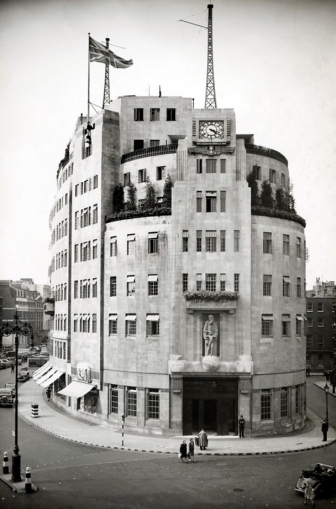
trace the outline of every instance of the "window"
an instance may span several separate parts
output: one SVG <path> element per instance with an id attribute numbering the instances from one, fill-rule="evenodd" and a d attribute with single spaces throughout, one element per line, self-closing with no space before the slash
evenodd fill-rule
<path id="1" fill-rule="evenodd" d="M 176 121 L 176 109 L 174 108 L 167 108 L 167 121 Z"/>
<path id="2" fill-rule="evenodd" d="M 262 336 L 267 337 L 272 337 L 273 335 L 273 315 L 271 314 L 263 314 L 262 317 L 261 328 L 261 332 Z"/>
<path id="3" fill-rule="evenodd" d="M 308 335 L 306 336 L 307 344 L 307 349 L 312 349 L 313 345 L 313 339 L 312 335 Z"/>
<path id="4" fill-rule="evenodd" d="M 78 262 L 79 249 L 79 245 L 77 244 L 75 244 L 74 247 L 74 261 L 75 263 Z"/>
<path id="5" fill-rule="evenodd" d="M 239 230 L 235 230 L 234 233 L 234 252 L 239 252 L 239 244 L 240 236 L 240 232 Z"/>
<path id="6" fill-rule="evenodd" d="M 234 290 L 235 292 L 239 292 L 240 282 L 240 275 L 238 274 L 234 274 Z"/>
<path id="7" fill-rule="evenodd" d="M 272 292 L 272 275 L 263 275 L 263 296 L 271 296 Z"/>
<path id="8" fill-rule="evenodd" d="M 260 181 L 262 179 L 261 174 L 261 167 L 256 165 L 254 165 L 252 170 L 254 175 L 255 179 Z"/>
<path id="9" fill-rule="evenodd" d="M 144 140 L 134 140 L 134 151 L 143 149 L 144 147 Z"/>
<path id="10" fill-rule="evenodd" d="M 318 338 L 318 348 L 319 350 L 323 350 L 324 346 L 324 337 L 323 335 L 319 335 Z"/>
<path id="11" fill-rule="evenodd" d="M 109 335 L 116 335 L 117 333 L 117 314 L 109 314 Z"/>
<path id="12" fill-rule="evenodd" d="M 281 187 L 285 187 L 286 185 L 286 177 L 284 173 L 281 173 Z"/>
<path id="13" fill-rule="evenodd" d="M 159 390 L 157 389 L 149 389 L 148 392 L 148 418 L 151 419 L 159 419 L 160 417 L 160 397 Z"/>
<path id="14" fill-rule="evenodd" d="M 284 387 L 286 388 L 281 388 L 281 404 L 280 402 L 281 407 L 280 416 L 283 417 L 288 417 L 288 395 L 289 391 L 288 387 Z"/>
<path id="15" fill-rule="evenodd" d="M 216 159 L 206 159 L 206 173 L 216 173 Z"/>
<path id="16" fill-rule="evenodd" d="M 92 297 L 95 298 L 97 297 L 97 278 L 93 278 L 92 283 Z"/>
<path id="17" fill-rule="evenodd" d="M 146 182 L 146 169 L 140 169 L 142 170 L 138 170 L 138 183 L 142 183 Z"/>
<path id="18" fill-rule="evenodd" d="M 220 274 L 220 291 L 226 291 L 226 274 Z"/>
<path id="19" fill-rule="evenodd" d="M 290 315 L 284 314 L 282 316 L 282 336 L 290 336 Z"/>
<path id="20" fill-rule="evenodd" d="M 98 206 L 96 203 L 93 207 L 93 224 L 99 223 L 98 222 Z"/>
<path id="21" fill-rule="evenodd" d="M 75 185 L 75 197 L 77 197 L 79 193 L 79 184 Z"/>
<path id="22" fill-rule="evenodd" d="M 196 233 L 196 250 L 197 252 L 201 252 L 202 250 L 202 230 L 197 230 Z"/>
<path id="23" fill-rule="evenodd" d="M 128 336 L 132 335 L 136 335 L 136 315 L 126 315 L 126 335 Z"/>
<path id="24" fill-rule="evenodd" d="M 307 320 L 307 326 L 309 327 L 313 327 L 313 319 L 312 317 L 308 317 Z"/>
<path id="25" fill-rule="evenodd" d="M 147 336 L 158 336 L 159 334 L 159 315 L 147 315 L 146 321 L 147 323 Z"/>
<path id="26" fill-rule="evenodd" d="M 322 317 L 323 318 L 318 318 L 318 327 L 324 327 L 324 318 Z"/>
<path id="27" fill-rule="evenodd" d="M 97 241 L 96 239 L 94 240 L 93 241 L 92 254 L 92 258 L 95 259 L 96 259 L 98 255 L 98 250 Z"/>
<path id="28" fill-rule="evenodd" d="M 78 297 L 78 280 L 74 281 L 74 299 L 77 299 Z"/>
<path id="29" fill-rule="evenodd" d="M 166 166 L 160 166 L 156 168 L 156 180 L 162 180 L 164 179 L 165 167 Z"/>
<path id="30" fill-rule="evenodd" d="M 263 235 L 263 253 L 273 254 L 272 253 L 272 233 L 268 232 L 264 232 Z"/>
<path id="31" fill-rule="evenodd" d="M 150 146 L 151 148 L 156 147 L 160 145 L 160 140 L 155 139 L 151 139 L 150 142 Z"/>
<path id="32" fill-rule="evenodd" d="M 283 235 L 283 255 L 289 255 L 290 253 L 290 239 L 289 235 Z"/>
<path id="33" fill-rule="evenodd" d="M 283 276 L 283 296 L 285 297 L 289 297 L 290 295 L 290 278 L 287 276 Z"/>
<path id="34" fill-rule="evenodd" d="M 127 237 L 127 255 L 134 256 L 135 254 L 135 234 L 128 234 Z"/>
<path id="35" fill-rule="evenodd" d="M 158 295 L 158 276 L 156 275 L 149 275 L 148 278 L 148 295 L 150 296 L 154 296 Z"/>
<path id="36" fill-rule="evenodd" d="M 75 212 L 75 229 L 78 229 L 79 227 L 79 211 Z"/>
<path id="37" fill-rule="evenodd" d="M 78 330 L 78 315 L 74 315 L 74 332 L 77 332 Z"/>
<path id="38" fill-rule="evenodd" d="M 217 192 L 215 191 L 207 191 L 206 194 L 206 212 L 216 212 L 217 206 L 216 208 L 217 196 Z"/>
<path id="39" fill-rule="evenodd" d="M 111 410 L 111 414 L 112 413 L 118 414 L 118 386 L 116 385 L 112 385 L 111 388 L 111 397 L 110 402 L 111 400 L 111 407 L 110 405 Z"/>
<path id="40" fill-rule="evenodd" d="M 301 414 L 301 388 L 299 385 L 295 387 L 295 410 L 296 414 Z"/>
<path id="41" fill-rule="evenodd" d="M 226 159 L 220 159 L 220 173 L 226 173 Z"/>
<path id="42" fill-rule="evenodd" d="M 206 251 L 209 252 L 216 252 L 216 246 L 217 236 L 217 232 L 215 231 L 211 231 L 207 230 L 206 233 Z"/>
<path id="43" fill-rule="evenodd" d="M 202 191 L 197 191 L 196 194 L 196 212 L 202 212 Z"/>
<path id="44" fill-rule="evenodd" d="M 116 296 L 117 294 L 117 280 L 116 276 L 111 276 L 110 279 L 110 296 Z"/>
<path id="45" fill-rule="evenodd" d="M 184 252 L 188 252 L 188 238 L 189 232 L 187 230 L 183 230 L 182 237 L 182 251 Z"/>
<path id="46" fill-rule="evenodd" d="M 212 274 L 214 273 L 210 274 L 206 274 L 205 282 L 206 284 L 206 290 L 209 291 L 216 291 L 216 274 Z"/>
<path id="47" fill-rule="evenodd" d="M 201 291 L 202 289 L 202 274 L 198 274 L 200 273 L 196 274 L 196 291 Z"/>
<path id="48" fill-rule="evenodd" d="M 82 289 L 82 293 L 81 297 L 84 298 L 88 298 L 88 284 L 87 280 L 83 280 L 83 285 L 81 280 Z"/>
<path id="49" fill-rule="evenodd" d="M 296 315 L 296 334 L 297 336 L 301 336 L 302 332 L 302 319 L 301 315 Z"/>
<path id="50" fill-rule="evenodd" d="M 299 277 L 297 277 L 297 297 L 301 298 L 302 289 L 301 282 L 301 278 Z"/>
<path id="51" fill-rule="evenodd" d="M 117 237 L 111 237 L 110 240 L 110 256 L 117 256 Z"/>
<path id="52" fill-rule="evenodd" d="M 130 416 L 137 416 L 137 392 L 136 388 L 134 388 L 130 387 L 126 389 L 127 391 L 127 415 Z"/>
<path id="53" fill-rule="evenodd" d="M 272 169 L 269 169 L 269 182 L 275 184 L 276 184 L 276 171 Z"/>
<path id="54" fill-rule="evenodd" d="M 94 189 L 98 188 L 98 175 L 95 175 L 93 178 L 93 187 Z"/>
<path id="55" fill-rule="evenodd" d="M 130 172 L 126 172 L 125 174 L 124 172 L 124 185 L 125 187 L 130 185 L 131 182 L 130 177 Z"/>
<path id="56" fill-rule="evenodd" d="M 150 111 L 150 120 L 153 121 L 159 121 L 160 119 L 160 109 L 158 108 L 151 108 Z"/>
<path id="57" fill-rule="evenodd" d="M 221 252 L 225 252 L 226 248 L 226 231 L 224 230 L 220 230 L 220 250 Z"/>
<path id="58" fill-rule="evenodd" d="M 297 237 L 297 258 L 301 258 L 301 238 Z"/>
<path id="59" fill-rule="evenodd" d="M 182 276 L 182 288 L 183 292 L 184 292 L 188 291 L 188 275 L 187 273 L 183 273 Z"/>
<path id="60" fill-rule="evenodd" d="M 88 186 L 89 188 L 88 184 L 88 180 L 85 180 L 84 183 L 84 193 L 87 193 L 88 191 Z"/>
<path id="61" fill-rule="evenodd" d="M 202 159 L 197 159 L 196 162 L 196 172 L 197 174 L 201 174 L 202 172 Z"/>
<path id="62" fill-rule="evenodd" d="M 226 191 L 220 191 L 220 212 L 226 212 Z"/>
<path id="63" fill-rule="evenodd" d="M 261 390 L 261 402 L 260 400 L 261 406 L 261 420 L 270 420 L 271 418 L 271 390 L 269 389 L 263 389 L 265 390 Z"/>
<path id="64" fill-rule="evenodd" d="M 92 315 L 92 333 L 96 333 L 97 331 L 97 315 L 98 314 L 94 313 Z"/>
<path id="65" fill-rule="evenodd" d="M 324 310 L 324 306 L 323 302 L 318 302 L 317 307 L 317 311 L 319 312 L 323 312 Z"/>
<path id="66" fill-rule="evenodd" d="M 148 234 L 148 253 L 151 254 L 158 253 L 158 234 L 157 232 L 153 232 Z"/>
<path id="67" fill-rule="evenodd" d="M 135 108 L 134 111 L 134 121 L 142 121 L 144 120 L 143 113 L 143 108 Z"/>
<path id="68" fill-rule="evenodd" d="M 127 297 L 134 296 L 135 292 L 135 276 L 132 275 L 127 277 Z"/>

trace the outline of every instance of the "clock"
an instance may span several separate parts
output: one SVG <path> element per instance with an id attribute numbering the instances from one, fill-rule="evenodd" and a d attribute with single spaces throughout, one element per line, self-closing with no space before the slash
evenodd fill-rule
<path id="1" fill-rule="evenodd" d="M 224 122 L 222 121 L 200 121 L 199 124 L 199 138 L 214 139 L 223 139 L 224 137 Z"/>

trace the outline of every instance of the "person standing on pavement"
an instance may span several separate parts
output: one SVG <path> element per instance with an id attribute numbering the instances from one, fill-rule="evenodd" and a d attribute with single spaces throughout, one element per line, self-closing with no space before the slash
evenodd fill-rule
<path id="1" fill-rule="evenodd" d="M 187 461 L 187 445 L 185 440 L 184 440 L 181 445 L 180 448 L 180 458 L 183 464 L 184 460 Z"/>
<path id="2" fill-rule="evenodd" d="M 191 437 L 189 444 L 188 445 L 189 452 L 188 457 L 189 455 L 189 461 L 192 462 L 197 462 L 194 459 L 194 441 Z"/>
<path id="3" fill-rule="evenodd" d="M 199 445 L 201 450 L 203 449 L 205 450 L 208 444 L 208 441 L 206 432 L 202 429 L 198 435 L 199 439 Z"/>
<path id="4" fill-rule="evenodd" d="M 328 427 L 329 427 L 328 425 L 328 421 L 326 420 L 324 420 L 322 424 L 321 431 L 322 429 L 323 437 L 323 441 L 327 441 L 327 437 Z"/>
<path id="5" fill-rule="evenodd" d="M 313 508 L 315 505 L 315 491 L 313 487 L 313 480 L 309 478 L 305 480 L 305 485 L 304 500 L 304 504 L 307 505 L 307 500 L 311 500 Z"/>
<path id="6" fill-rule="evenodd" d="M 11 373 L 15 372 L 14 371 L 14 365 L 15 364 L 11 363 Z"/>
<path id="7" fill-rule="evenodd" d="M 245 421 L 243 417 L 243 415 L 241 415 L 239 421 L 239 437 L 241 438 L 245 438 L 244 435 L 244 431 Z"/>

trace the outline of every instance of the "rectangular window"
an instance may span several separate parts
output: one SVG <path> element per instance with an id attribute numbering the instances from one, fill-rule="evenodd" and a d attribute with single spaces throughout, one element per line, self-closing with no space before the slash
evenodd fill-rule
<path id="1" fill-rule="evenodd" d="M 127 388 L 127 415 L 130 416 L 137 416 L 137 392 L 136 388 L 132 388 L 131 387 Z"/>
<path id="2" fill-rule="evenodd" d="M 217 192 L 215 191 L 207 191 L 206 194 L 206 212 L 216 212 L 217 208 Z"/>
<path id="3" fill-rule="evenodd" d="M 160 119 L 160 109 L 158 108 L 151 108 L 150 111 L 150 120 L 153 121 L 159 121 Z"/>
<path id="4" fill-rule="evenodd" d="M 301 278 L 299 277 L 297 277 L 297 297 L 301 298 L 302 291 Z"/>
<path id="5" fill-rule="evenodd" d="M 84 193 L 87 193 L 88 191 L 88 180 L 85 180 L 84 183 Z"/>
<path id="6" fill-rule="evenodd" d="M 127 255 L 132 256 L 136 255 L 135 254 L 135 234 L 128 234 L 127 237 Z"/>
<path id="7" fill-rule="evenodd" d="M 220 159 L 220 173 L 226 173 L 226 159 Z"/>
<path id="8" fill-rule="evenodd" d="M 225 252 L 226 248 L 226 231 L 224 230 L 220 230 L 220 250 L 221 252 Z"/>
<path id="9" fill-rule="evenodd" d="M 74 247 L 74 261 L 75 263 L 78 262 L 79 249 L 79 245 L 77 244 L 75 244 Z"/>
<path id="10" fill-rule="evenodd" d="M 128 297 L 136 295 L 135 294 L 135 276 L 128 276 L 127 279 L 127 295 Z"/>
<path id="11" fill-rule="evenodd" d="M 254 165 L 252 170 L 254 174 L 255 179 L 260 181 L 262 179 L 261 174 L 261 167 L 256 165 Z"/>
<path id="12" fill-rule="evenodd" d="M 226 291 L 226 274 L 222 273 L 221 275 L 220 273 L 220 291 Z"/>
<path id="13" fill-rule="evenodd" d="M 282 418 L 284 417 L 288 417 L 288 397 L 289 391 L 288 387 L 284 387 L 286 388 L 281 388 L 281 410 L 280 414 Z"/>
<path id="14" fill-rule="evenodd" d="M 117 333 L 117 314 L 110 314 L 109 317 L 109 335 L 116 335 Z"/>
<path id="15" fill-rule="evenodd" d="M 196 291 L 201 291 L 202 289 L 202 274 L 198 274 L 200 273 L 196 274 Z"/>
<path id="16" fill-rule="evenodd" d="M 174 108 L 167 108 L 167 121 L 176 121 L 176 109 Z"/>
<path id="17" fill-rule="evenodd" d="M 188 291 L 188 275 L 187 273 L 183 273 L 182 276 L 182 291 L 184 292 Z"/>
<path id="18" fill-rule="evenodd" d="M 323 350 L 324 346 L 324 337 L 323 335 L 319 335 L 318 338 L 318 348 L 319 350 Z"/>
<path id="19" fill-rule="evenodd" d="M 98 222 L 98 206 L 96 203 L 93 207 L 93 224 L 99 223 Z"/>
<path id="20" fill-rule="evenodd" d="M 150 142 L 150 146 L 151 148 L 156 147 L 160 145 L 160 140 L 155 139 L 151 139 Z"/>
<path id="21" fill-rule="evenodd" d="M 146 318 L 147 326 L 147 336 L 158 336 L 159 334 L 159 315 L 147 315 L 147 320 Z"/>
<path id="22" fill-rule="evenodd" d="M 290 239 L 289 235 L 283 235 L 283 255 L 289 255 L 290 253 Z"/>
<path id="23" fill-rule="evenodd" d="M 261 420 L 270 420 L 271 418 L 271 390 L 269 389 L 263 389 L 265 390 L 261 390 L 261 402 L 260 400 L 261 406 Z"/>
<path id="24" fill-rule="evenodd" d="M 317 306 L 317 310 L 318 312 L 322 312 L 324 311 L 324 307 L 323 302 L 318 302 Z"/>
<path id="25" fill-rule="evenodd" d="M 299 385 L 295 387 L 295 413 L 297 414 L 301 414 L 301 389 Z"/>
<path id="26" fill-rule="evenodd" d="M 238 230 L 234 230 L 234 252 L 239 252 L 239 248 L 240 248 L 239 244 L 240 238 L 240 231 Z"/>
<path id="27" fill-rule="evenodd" d="M 197 174 L 201 174 L 202 172 L 202 161 L 204 160 L 200 159 L 197 159 L 196 162 L 196 172 Z"/>
<path id="28" fill-rule="evenodd" d="M 273 315 L 269 314 L 263 314 L 262 316 L 261 329 L 261 333 L 263 337 L 272 337 L 273 335 Z"/>
<path id="29" fill-rule="evenodd" d="M 220 191 L 220 212 L 226 212 L 226 191 Z"/>
<path id="30" fill-rule="evenodd" d="M 126 334 L 127 336 L 131 336 L 136 335 L 136 316 L 134 315 L 126 315 Z"/>
<path id="31" fill-rule="evenodd" d="M 95 175 L 93 178 L 93 187 L 94 189 L 98 188 L 98 175 Z"/>
<path id="32" fill-rule="evenodd" d="M 322 317 L 320 318 L 318 318 L 318 327 L 324 327 L 324 318 Z"/>
<path id="33" fill-rule="evenodd" d="M 74 315 L 74 332 L 77 332 L 78 330 L 78 315 Z"/>
<path id="34" fill-rule="evenodd" d="M 269 169 L 269 182 L 275 184 L 276 184 L 276 171 L 272 169 Z"/>
<path id="35" fill-rule="evenodd" d="M 96 239 L 94 240 L 93 241 L 92 254 L 92 258 L 95 259 L 96 259 L 98 255 L 98 250 L 97 241 Z"/>
<path id="36" fill-rule="evenodd" d="M 235 292 L 239 292 L 240 284 L 240 275 L 236 273 L 235 275 L 234 273 L 234 290 Z"/>
<path id="37" fill-rule="evenodd" d="M 79 211 L 78 211 L 76 212 L 75 213 L 75 229 L 79 229 Z"/>
<path id="38" fill-rule="evenodd" d="M 163 180 L 164 178 L 165 170 L 165 166 L 158 166 L 160 167 L 156 167 L 156 180 Z"/>
<path id="39" fill-rule="evenodd" d="M 282 316 L 282 336 L 286 336 L 289 337 L 290 335 L 290 315 L 284 314 Z"/>
<path id="40" fill-rule="evenodd" d="M 309 327 L 313 327 L 313 319 L 312 317 L 308 317 L 307 320 L 307 326 Z"/>
<path id="41" fill-rule="evenodd" d="M 206 159 L 206 173 L 216 173 L 216 159 Z"/>
<path id="42" fill-rule="evenodd" d="M 78 280 L 74 281 L 74 299 L 77 299 L 78 297 Z"/>
<path id="43" fill-rule="evenodd" d="M 111 237 L 110 240 L 110 256 L 117 256 L 117 237 Z"/>
<path id="44" fill-rule="evenodd" d="M 263 253 L 273 254 L 272 253 L 272 233 L 268 232 L 264 232 L 263 235 Z"/>
<path id="45" fill-rule="evenodd" d="M 216 291 L 216 274 L 212 274 L 206 274 L 205 282 L 206 284 L 206 291 Z"/>
<path id="46" fill-rule="evenodd" d="M 117 277 L 115 276 L 111 276 L 110 279 L 110 296 L 116 296 L 117 294 Z"/>
<path id="47" fill-rule="evenodd" d="M 77 197 L 79 193 L 79 184 L 75 185 L 75 197 Z"/>
<path id="48" fill-rule="evenodd" d="M 97 297 L 97 278 L 93 278 L 92 283 L 92 297 L 95 298 Z"/>
<path id="49" fill-rule="evenodd" d="M 146 182 L 146 169 L 140 169 L 142 170 L 138 170 L 138 183 L 142 183 Z"/>
<path id="50" fill-rule="evenodd" d="M 297 258 L 301 258 L 301 238 L 297 237 Z"/>
<path id="51" fill-rule="evenodd" d="M 118 414 L 118 386 L 116 385 L 112 385 L 111 388 L 111 397 L 110 402 L 111 400 L 111 407 L 110 405 L 111 411 L 111 413 Z"/>
<path id="52" fill-rule="evenodd" d="M 183 230 L 182 237 L 182 251 L 184 252 L 188 252 L 188 238 L 189 232 L 187 230 Z"/>
<path id="53" fill-rule="evenodd" d="M 211 231 L 207 230 L 206 233 L 206 251 L 209 252 L 216 252 L 216 246 L 217 236 L 217 232 L 215 231 Z"/>
<path id="54" fill-rule="evenodd" d="M 312 349 L 313 347 L 313 339 L 312 335 L 308 335 L 306 336 L 307 344 L 307 349 Z"/>
<path id="55" fill-rule="evenodd" d="M 125 174 L 124 172 L 124 185 L 125 187 L 130 185 L 131 182 L 130 177 L 130 172 L 126 172 Z"/>
<path id="56" fill-rule="evenodd" d="M 154 296 L 158 295 L 158 276 L 156 275 L 149 275 L 148 278 L 148 295 L 150 296 Z"/>
<path id="57" fill-rule="evenodd" d="M 148 418 L 151 419 L 159 419 L 160 417 L 160 397 L 159 390 L 157 389 L 149 389 L 148 392 Z"/>
<path id="58" fill-rule="evenodd" d="M 144 119 L 143 112 L 143 108 L 134 108 L 134 121 L 143 121 Z"/>
<path id="59" fill-rule="evenodd" d="M 144 148 L 144 140 L 134 140 L 134 151 L 140 150 Z"/>
<path id="60" fill-rule="evenodd" d="M 196 250 L 197 252 L 201 252 L 202 250 L 202 230 L 197 230 L 196 233 Z"/>
<path id="61" fill-rule="evenodd" d="M 297 336 L 301 336 L 302 332 L 302 319 L 301 315 L 296 315 L 296 334 Z"/>
<path id="62" fill-rule="evenodd" d="M 286 185 L 286 177 L 284 173 L 281 173 L 281 187 L 285 187 Z"/>
<path id="63" fill-rule="evenodd" d="M 94 313 L 92 315 L 92 333 L 96 333 L 97 331 L 97 315 L 98 314 Z"/>
<path id="64" fill-rule="evenodd" d="M 263 275 L 263 296 L 271 296 L 272 294 L 272 275 Z"/>
<path id="65" fill-rule="evenodd" d="M 197 191 L 196 194 L 196 212 L 202 212 L 202 191 Z"/>
<path id="66" fill-rule="evenodd" d="M 289 297 L 290 295 L 290 278 L 287 276 L 283 276 L 283 296 L 285 297 Z"/>
<path id="67" fill-rule="evenodd" d="M 148 233 L 148 253 L 151 254 L 158 253 L 158 232 Z"/>

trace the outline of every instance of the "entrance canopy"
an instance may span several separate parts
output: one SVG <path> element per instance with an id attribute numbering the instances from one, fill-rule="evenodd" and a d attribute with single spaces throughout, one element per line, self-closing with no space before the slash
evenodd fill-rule
<path id="1" fill-rule="evenodd" d="M 95 386 L 90 384 L 74 381 L 73 381 L 66 387 L 57 393 L 59 394 L 72 397 L 79 398 L 83 397 L 86 394 L 92 389 L 96 387 Z"/>
<path id="2" fill-rule="evenodd" d="M 43 382 L 39 384 L 43 387 L 47 387 L 51 384 L 55 382 L 61 375 L 62 377 L 63 372 L 61 371 L 56 371 L 55 373 L 54 371 L 50 378 L 48 378 Z"/>
<path id="3" fill-rule="evenodd" d="M 36 382 L 37 380 L 37 379 L 41 377 L 51 369 L 53 367 L 48 363 L 46 363 L 38 370 L 33 374 L 33 378 Z"/>
<path id="4" fill-rule="evenodd" d="M 35 382 L 41 385 L 52 376 L 57 372 L 56 368 L 53 368 L 50 366 L 51 369 L 46 372 L 40 377 L 36 379 L 35 378 Z"/>

